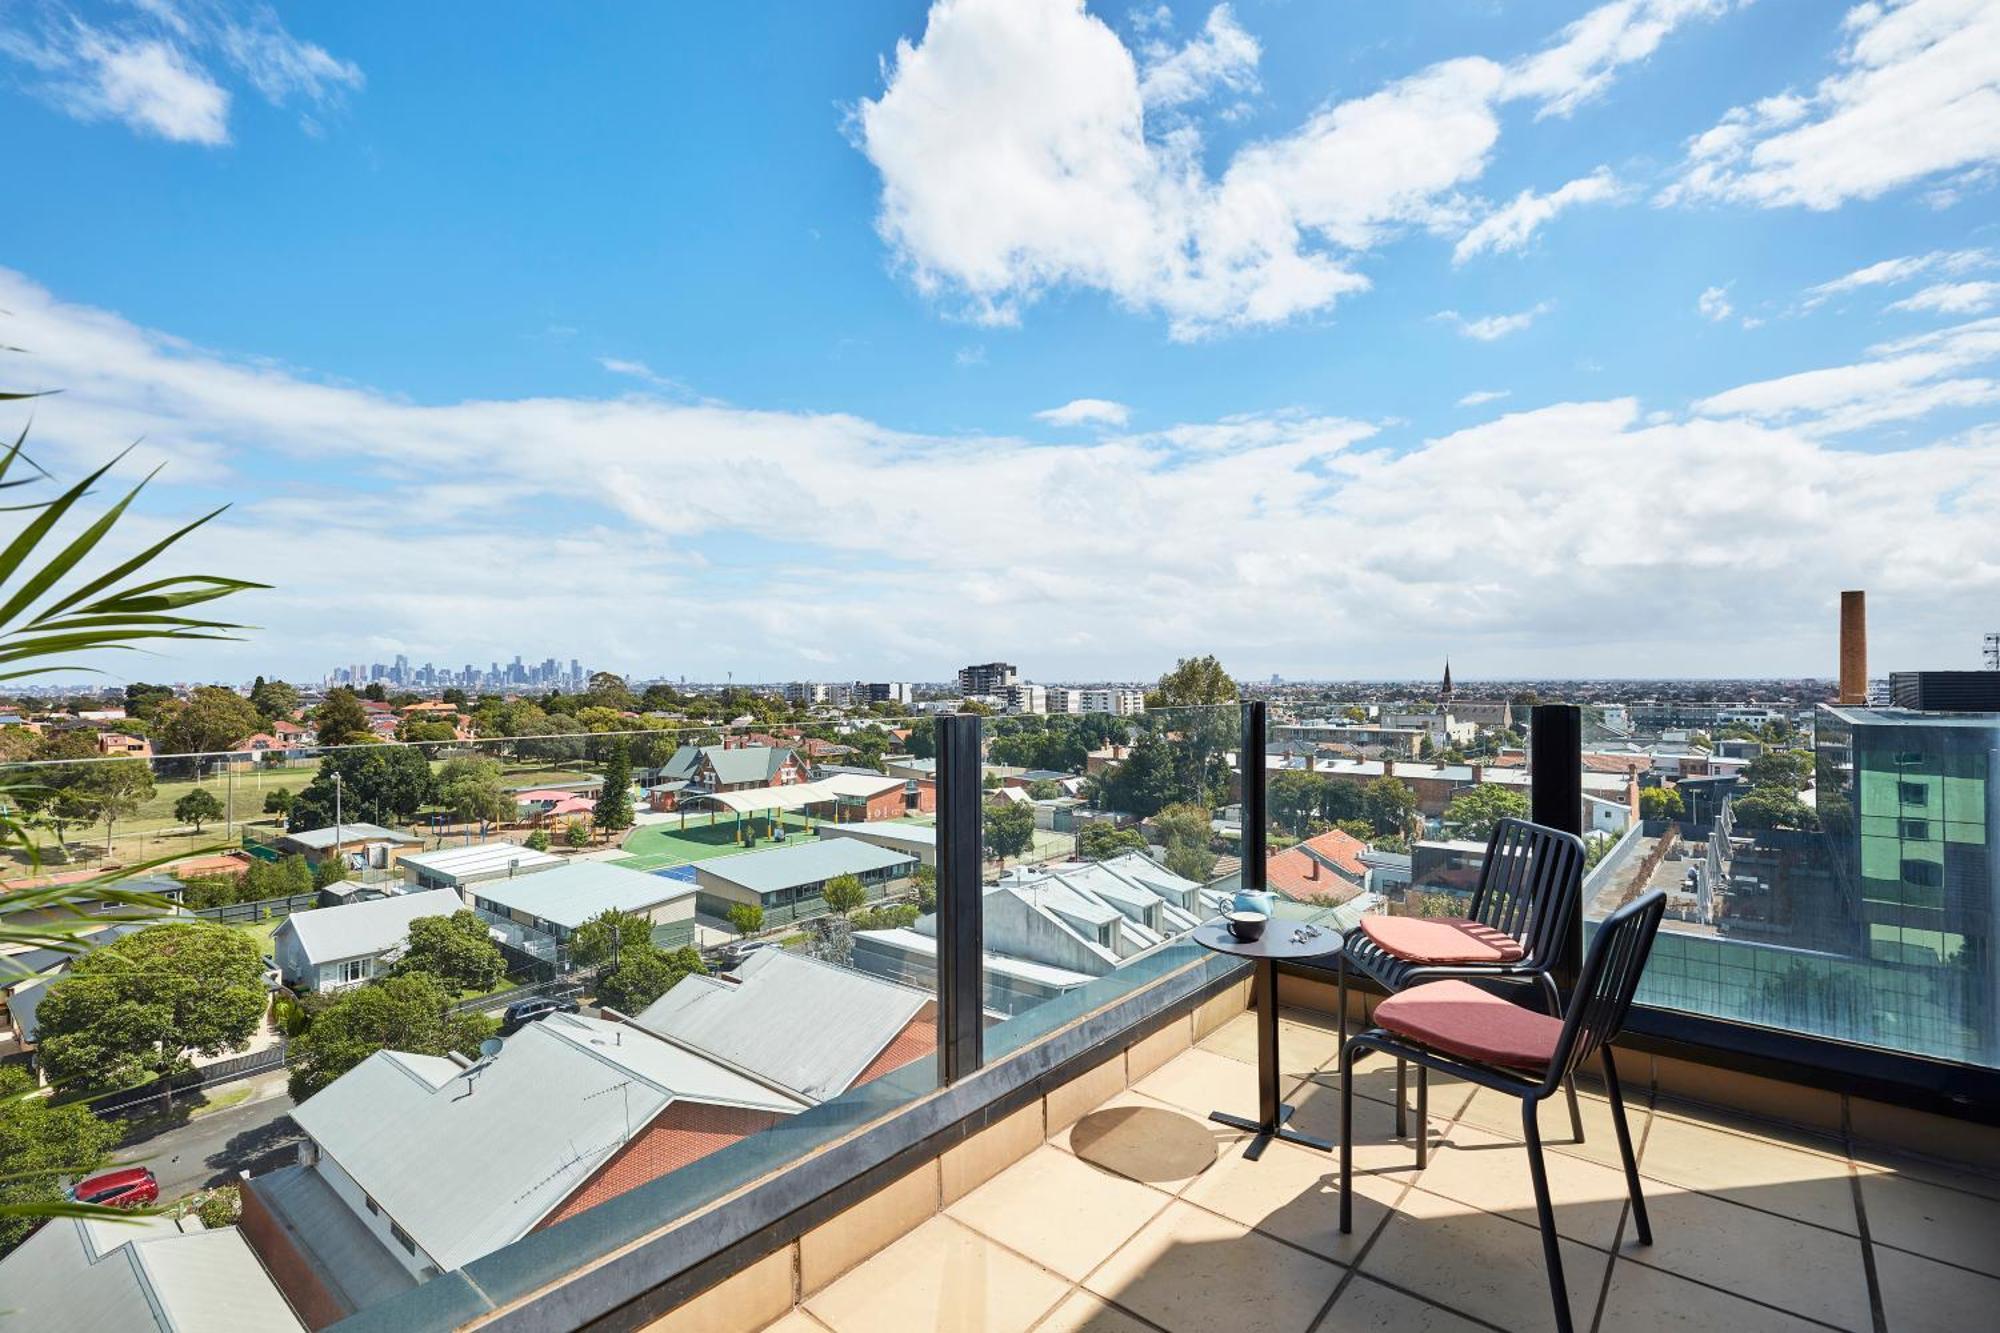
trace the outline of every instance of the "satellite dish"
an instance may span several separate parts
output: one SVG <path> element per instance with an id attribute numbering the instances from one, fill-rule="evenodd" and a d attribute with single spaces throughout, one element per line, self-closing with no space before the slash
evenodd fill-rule
<path id="1" fill-rule="evenodd" d="M 483 1040 L 480 1045 L 481 1059 L 490 1059 L 500 1053 L 504 1046 L 503 1039 L 492 1037 Z"/>

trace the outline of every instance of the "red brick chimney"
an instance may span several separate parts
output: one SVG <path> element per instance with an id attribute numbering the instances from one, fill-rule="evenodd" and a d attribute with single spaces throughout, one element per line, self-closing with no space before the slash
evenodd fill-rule
<path id="1" fill-rule="evenodd" d="M 1393 777 L 1395 773 L 1395 760 L 1392 758 L 1385 757 L 1383 761 L 1383 777 Z"/>
<path id="2" fill-rule="evenodd" d="M 1483 782 L 1484 764 L 1476 761 L 1470 764 L 1471 781 L 1475 786 Z"/>
<path id="3" fill-rule="evenodd" d="M 1308 853 L 1307 858 L 1308 872 L 1307 879 L 1314 881 L 1319 880 L 1319 863 L 1317 858 Z"/>

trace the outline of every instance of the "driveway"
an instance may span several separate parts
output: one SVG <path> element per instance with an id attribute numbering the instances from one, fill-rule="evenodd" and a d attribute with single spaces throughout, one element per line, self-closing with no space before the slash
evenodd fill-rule
<path id="1" fill-rule="evenodd" d="M 159 1180 L 162 1200 L 172 1200 L 208 1186 L 226 1183 L 244 1169 L 255 1175 L 292 1161 L 301 1135 L 289 1117 L 294 1104 L 285 1092 L 286 1075 L 281 1071 L 254 1079 L 251 1099 L 221 1110 L 191 1115 L 185 1103 L 170 1117 L 156 1116 L 133 1122 L 133 1130 L 113 1155 L 119 1162 L 142 1162 L 152 1168 Z M 242 1085 L 223 1085 L 214 1091 L 226 1094 Z"/>

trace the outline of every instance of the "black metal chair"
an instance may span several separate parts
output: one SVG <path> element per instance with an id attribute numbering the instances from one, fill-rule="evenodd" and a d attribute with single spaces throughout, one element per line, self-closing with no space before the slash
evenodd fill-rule
<path id="1" fill-rule="evenodd" d="M 1560 959 L 1564 924 L 1574 919 L 1581 893 L 1585 852 L 1581 839 L 1566 832 L 1512 817 L 1500 819 L 1488 839 L 1485 857 L 1465 920 L 1519 943 L 1518 959 L 1489 963 L 1431 961 L 1390 952 L 1358 929 L 1348 932 L 1337 958 L 1340 1039 L 1344 1050 L 1348 1034 L 1348 970 L 1365 974 L 1393 994 L 1422 983 L 1444 978 L 1487 979 L 1533 984 L 1540 988 L 1550 1016 L 1562 1016 L 1561 996 L 1551 971 Z M 1406 1134 L 1407 1063 L 1397 1061 L 1395 1125 L 1398 1138 Z M 1579 1143 L 1585 1138 L 1573 1083 L 1566 1090 L 1574 1137 Z M 1424 1144 L 1419 1140 L 1419 1165 L 1423 1162 Z"/>
<path id="2" fill-rule="evenodd" d="M 1463 982 L 1446 981 L 1413 988 L 1377 1008 L 1378 1026 L 1355 1036 L 1342 1047 L 1340 1230 L 1352 1232 L 1352 1132 L 1353 1068 L 1357 1056 L 1370 1048 L 1419 1065 L 1419 1145 L 1427 1140 L 1425 1090 L 1431 1067 L 1519 1099 L 1547 1271 L 1559 1333 L 1573 1332 L 1538 1123 L 1539 1104 L 1572 1081 L 1575 1070 L 1595 1054 L 1600 1057 L 1639 1243 L 1650 1244 L 1652 1237 L 1610 1043 L 1621 1030 L 1664 913 L 1665 895 L 1656 889 L 1607 916 L 1592 941 L 1565 1019 L 1558 1023 Z"/>

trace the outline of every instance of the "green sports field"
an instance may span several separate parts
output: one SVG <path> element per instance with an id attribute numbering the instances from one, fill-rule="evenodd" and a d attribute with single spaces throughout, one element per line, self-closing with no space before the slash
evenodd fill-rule
<path id="1" fill-rule="evenodd" d="M 761 836 L 753 849 L 737 841 L 741 829 L 733 819 L 719 816 L 711 823 L 711 815 L 690 813 L 684 831 L 677 821 L 635 828 L 623 845 L 629 857 L 617 863 L 629 869 L 650 871 L 778 845 Z M 781 821 L 789 831 L 800 832 L 809 828 L 808 821 L 799 815 L 786 814 Z M 769 821 L 760 816 L 755 822 L 761 835 Z"/>

